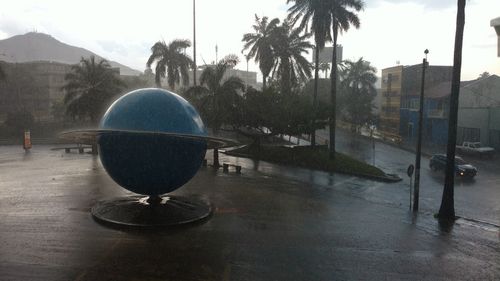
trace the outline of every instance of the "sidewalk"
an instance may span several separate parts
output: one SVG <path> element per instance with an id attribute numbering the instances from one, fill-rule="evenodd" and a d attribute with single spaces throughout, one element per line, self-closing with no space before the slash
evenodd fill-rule
<path id="1" fill-rule="evenodd" d="M 378 204 L 340 192 L 334 188 L 322 187 L 244 169 L 242 175 L 202 168 L 192 181 L 174 193 L 181 195 L 200 197 L 211 202 L 215 209 L 213 216 L 205 223 L 171 231 L 137 232 L 113 230 L 100 225 L 91 219 L 89 210 L 96 201 L 111 197 L 129 195 L 107 176 L 96 157 L 90 155 L 66 154 L 37 147 L 27 156 L 15 149 L 0 147 L 0 226 L 0 280 L 265 280 L 498 280 L 500 275 L 499 233 L 460 221 L 451 228 L 441 228 L 432 216 L 421 214 L 413 218 L 406 210 L 389 205 Z M 341 185 L 345 177 L 334 175 L 332 186 Z"/>

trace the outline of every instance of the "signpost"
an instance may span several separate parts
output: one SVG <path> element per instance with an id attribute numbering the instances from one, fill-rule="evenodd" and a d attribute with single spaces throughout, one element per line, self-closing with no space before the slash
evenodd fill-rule
<path id="1" fill-rule="evenodd" d="M 372 162 L 373 164 L 371 165 L 375 166 L 375 140 L 374 135 L 375 125 L 370 125 L 370 134 L 372 141 Z"/>
<path id="2" fill-rule="evenodd" d="M 411 211 L 412 205 L 412 176 L 414 172 L 414 167 L 411 163 L 408 167 L 407 172 L 407 174 L 410 179 L 410 203 L 409 208 Z"/>

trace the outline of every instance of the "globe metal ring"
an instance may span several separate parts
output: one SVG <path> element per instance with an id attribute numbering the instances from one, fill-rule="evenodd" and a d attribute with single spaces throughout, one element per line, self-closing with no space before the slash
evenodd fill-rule
<path id="1" fill-rule="evenodd" d="M 240 144 L 233 140 L 224 138 L 186 134 L 171 133 L 165 132 L 126 130 L 98 129 L 82 129 L 80 130 L 75 130 L 63 132 L 59 134 L 59 138 L 69 141 L 78 143 L 87 144 L 91 145 L 97 143 L 97 137 L 100 135 L 118 133 L 131 133 L 136 134 L 157 135 L 168 136 L 176 138 L 190 139 L 199 140 L 203 140 L 207 142 L 207 149 L 217 149 L 237 146 Z"/>

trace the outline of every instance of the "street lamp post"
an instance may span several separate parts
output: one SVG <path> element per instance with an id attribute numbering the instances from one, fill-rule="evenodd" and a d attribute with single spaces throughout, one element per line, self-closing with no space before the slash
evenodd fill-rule
<path id="1" fill-rule="evenodd" d="M 193 78 L 194 86 L 198 85 L 197 84 L 197 80 L 196 73 L 197 69 L 196 56 L 196 0 L 193 0 L 193 64 L 194 62 L 193 71 Z"/>
<path id="2" fill-rule="evenodd" d="M 425 57 L 423 60 L 422 70 L 421 85 L 420 99 L 419 112 L 418 135 L 416 152 L 415 173 L 415 181 L 413 203 L 413 212 L 417 212 L 419 208 L 419 191 L 420 175 L 421 149 L 422 137 L 423 119 L 424 97 L 425 76 L 425 72 L 427 63 L 427 55 L 429 52 L 427 49 L 423 52 L 425 53 Z"/>
<path id="3" fill-rule="evenodd" d="M 375 141 L 374 134 L 375 126 L 372 121 L 372 124 L 370 126 L 370 134 L 372 141 L 372 165 L 375 166 Z"/>

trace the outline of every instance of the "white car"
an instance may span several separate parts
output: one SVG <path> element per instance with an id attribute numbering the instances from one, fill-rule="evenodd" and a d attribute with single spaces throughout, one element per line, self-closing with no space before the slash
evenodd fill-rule
<path id="1" fill-rule="evenodd" d="M 495 150 L 494 148 L 482 146 L 480 142 L 463 142 L 462 146 L 456 146 L 457 150 L 462 153 L 465 154 L 470 154 L 482 156 L 486 156 L 493 157 Z"/>

